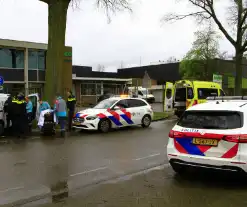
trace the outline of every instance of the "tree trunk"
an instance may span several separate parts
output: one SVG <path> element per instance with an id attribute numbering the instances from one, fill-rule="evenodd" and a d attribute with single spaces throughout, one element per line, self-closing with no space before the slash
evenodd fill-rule
<path id="1" fill-rule="evenodd" d="M 56 93 L 63 94 L 62 81 L 62 75 L 64 54 L 65 40 L 66 28 L 67 12 L 70 0 L 58 0 L 48 4 L 48 48 L 47 52 L 46 71 L 46 81 L 44 91 L 45 99 L 51 103 L 53 103 Z"/>
<path id="2" fill-rule="evenodd" d="M 240 96 L 242 93 L 242 65 L 243 57 L 243 53 L 236 49 L 235 66 L 236 70 L 235 87 L 235 94 L 236 96 Z"/>

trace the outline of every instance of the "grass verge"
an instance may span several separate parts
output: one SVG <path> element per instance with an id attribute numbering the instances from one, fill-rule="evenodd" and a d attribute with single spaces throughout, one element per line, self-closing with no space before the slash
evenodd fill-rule
<path id="1" fill-rule="evenodd" d="M 153 122 L 154 121 L 156 121 L 164 119 L 168 117 L 168 114 L 165 112 L 154 112 Z"/>

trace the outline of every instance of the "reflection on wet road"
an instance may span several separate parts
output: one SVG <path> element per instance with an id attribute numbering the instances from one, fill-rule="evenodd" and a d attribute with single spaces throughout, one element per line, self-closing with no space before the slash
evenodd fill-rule
<path id="1" fill-rule="evenodd" d="M 71 190 L 95 183 L 101 180 L 105 180 L 141 170 L 164 163 L 167 163 L 165 153 L 165 146 L 167 142 L 167 135 L 169 131 L 174 124 L 174 121 L 165 121 L 153 123 L 151 128 L 145 129 L 138 127 L 114 131 L 106 134 L 96 133 L 79 133 L 74 136 L 67 139 L 57 139 L 53 140 L 45 139 L 35 139 L 19 143 L 14 143 L 2 145 L 0 147 L 1 152 L 0 157 L 1 169 L 0 184 L 0 204 L 8 203 L 14 201 L 28 198 L 39 195 L 44 196 L 50 194 L 51 189 L 56 189 L 57 183 L 61 183 L 67 181 L 68 188 Z"/>
<path id="2" fill-rule="evenodd" d="M 31 139 L 27 141 L 19 143 L 4 144 L 0 145 L 0 161 L 1 165 L 0 186 L 0 204 L 12 203 L 18 201 L 22 204 L 29 203 L 27 206 L 38 204 L 55 202 L 69 195 L 72 197 L 82 192 L 86 195 L 93 194 L 96 200 L 89 201 L 90 196 L 81 197 L 85 203 L 87 200 L 93 206 L 97 206 L 97 197 L 102 200 L 102 196 L 107 200 L 109 206 L 114 206 L 114 199 L 122 200 L 121 195 L 116 193 L 119 191 L 126 191 L 131 189 L 131 196 L 126 198 L 130 202 L 143 193 L 146 195 L 141 206 L 146 206 L 152 199 L 154 206 L 194 206 L 189 204 L 192 203 L 197 205 L 213 203 L 211 206 L 230 206 L 230 199 L 240 206 L 245 202 L 244 193 L 247 193 L 246 185 L 241 181 L 233 180 L 223 176 L 210 173 L 208 174 L 197 174 L 183 178 L 176 176 L 168 164 L 166 154 L 167 134 L 174 124 L 174 121 L 169 120 L 160 122 L 153 123 L 151 128 L 147 129 L 143 129 L 138 127 L 114 131 L 106 134 L 96 133 L 78 133 L 74 136 L 67 139 Z M 90 191 L 93 185 L 103 181 L 107 181 L 107 183 L 98 187 L 100 188 Z M 159 165 L 161 169 L 143 173 L 143 170 L 151 168 Z M 71 206 L 83 206 L 85 204 L 78 201 L 78 205 L 76 203 Z M 118 185 L 118 180 L 127 181 Z M 126 202 L 116 206 L 127 206 Z M 155 199 L 162 201 L 162 203 L 156 202 Z M 131 176 L 136 173 L 141 173 L 136 176 Z M 112 198 L 113 192 L 116 196 Z M 130 204 L 129 206 L 139 206 Z"/>

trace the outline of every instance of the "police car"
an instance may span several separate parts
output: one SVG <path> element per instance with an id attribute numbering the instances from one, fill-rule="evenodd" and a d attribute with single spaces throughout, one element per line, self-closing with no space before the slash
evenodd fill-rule
<path id="1" fill-rule="evenodd" d="M 88 130 L 98 130 L 102 132 L 108 132 L 112 128 L 118 128 L 137 125 L 141 125 L 145 128 L 150 126 L 153 116 L 153 111 L 151 107 L 145 100 L 138 98 L 131 98 L 127 96 L 121 96 L 117 97 L 112 97 L 104 100 L 98 103 L 95 107 L 84 110 L 77 113 L 73 119 L 72 123 L 72 127 L 74 128 Z"/>
<path id="2" fill-rule="evenodd" d="M 183 173 L 188 168 L 204 168 L 218 170 L 240 172 L 247 172 L 247 97 L 226 97 L 212 97 L 208 98 L 207 103 L 195 105 L 186 110 L 178 122 L 169 133 L 169 138 L 167 148 L 167 154 L 169 162 L 176 173 Z"/>

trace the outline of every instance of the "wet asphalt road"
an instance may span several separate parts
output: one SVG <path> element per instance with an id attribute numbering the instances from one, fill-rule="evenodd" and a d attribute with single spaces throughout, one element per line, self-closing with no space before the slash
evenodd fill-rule
<path id="1" fill-rule="evenodd" d="M 59 190 L 67 182 L 69 190 L 70 197 L 78 197 L 76 201 L 72 200 L 65 205 L 61 204 L 56 204 L 56 206 L 125 206 L 139 206 L 144 207 L 148 206 L 189 207 L 193 206 L 228 207 L 245 207 L 247 204 L 246 198 L 247 190 L 247 183 L 237 176 L 230 177 L 226 175 L 211 173 L 194 174 L 190 176 L 181 177 L 176 175 L 168 164 L 166 154 L 167 134 L 176 121 L 168 120 L 154 123 L 149 129 L 143 129 L 139 127 L 114 131 L 107 134 L 95 133 L 79 133 L 69 139 L 42 140 L 35 137 L 30 140 L 25 142 L 0 145 L 0 162 L 1 166 L 0 187 L 0 204 L 10 203 L 19 200 L 32 197 L 29 201 L 41 199 L 37 202 L 28 203 L 31 205 L 51 202 L 50 193 L 52 189 Z M 161 168 L 143 174 L 142 170 L 161 165 Z M 91 185 L 103 180 L 110 180 L 103 185 Z M 139 175 L 135 176 L 131 174 L 139 172 Z M 84 193 L 79 198 L 78 193 Z M 119 179 L 112 179 L 119 177 Z"/>
<path id="2" fill-rule="evenodd" d="M 68 185 L 69 191 L 81 188 L 101 180 L 106 180 L 142 170 L 162 164 L 167 163 L 166 152 L 167 134 L 174 124 L 172 120 L 153 122 L 150 128 L 144 129 L 140 127 L 136 127 L 114 131 L 106 134 L 84 132 L 86 133 L 78 133 L 74 136 L 67 139 L 44 140 L 34 137 L 30 140 L 0 145 L 0 163 L 1 167 L 0 176 L 0 204 L 4 204 L 36 196 L 44 196 L 50 193 L 52 188 L 59 182 L 67 181 Z"/>

